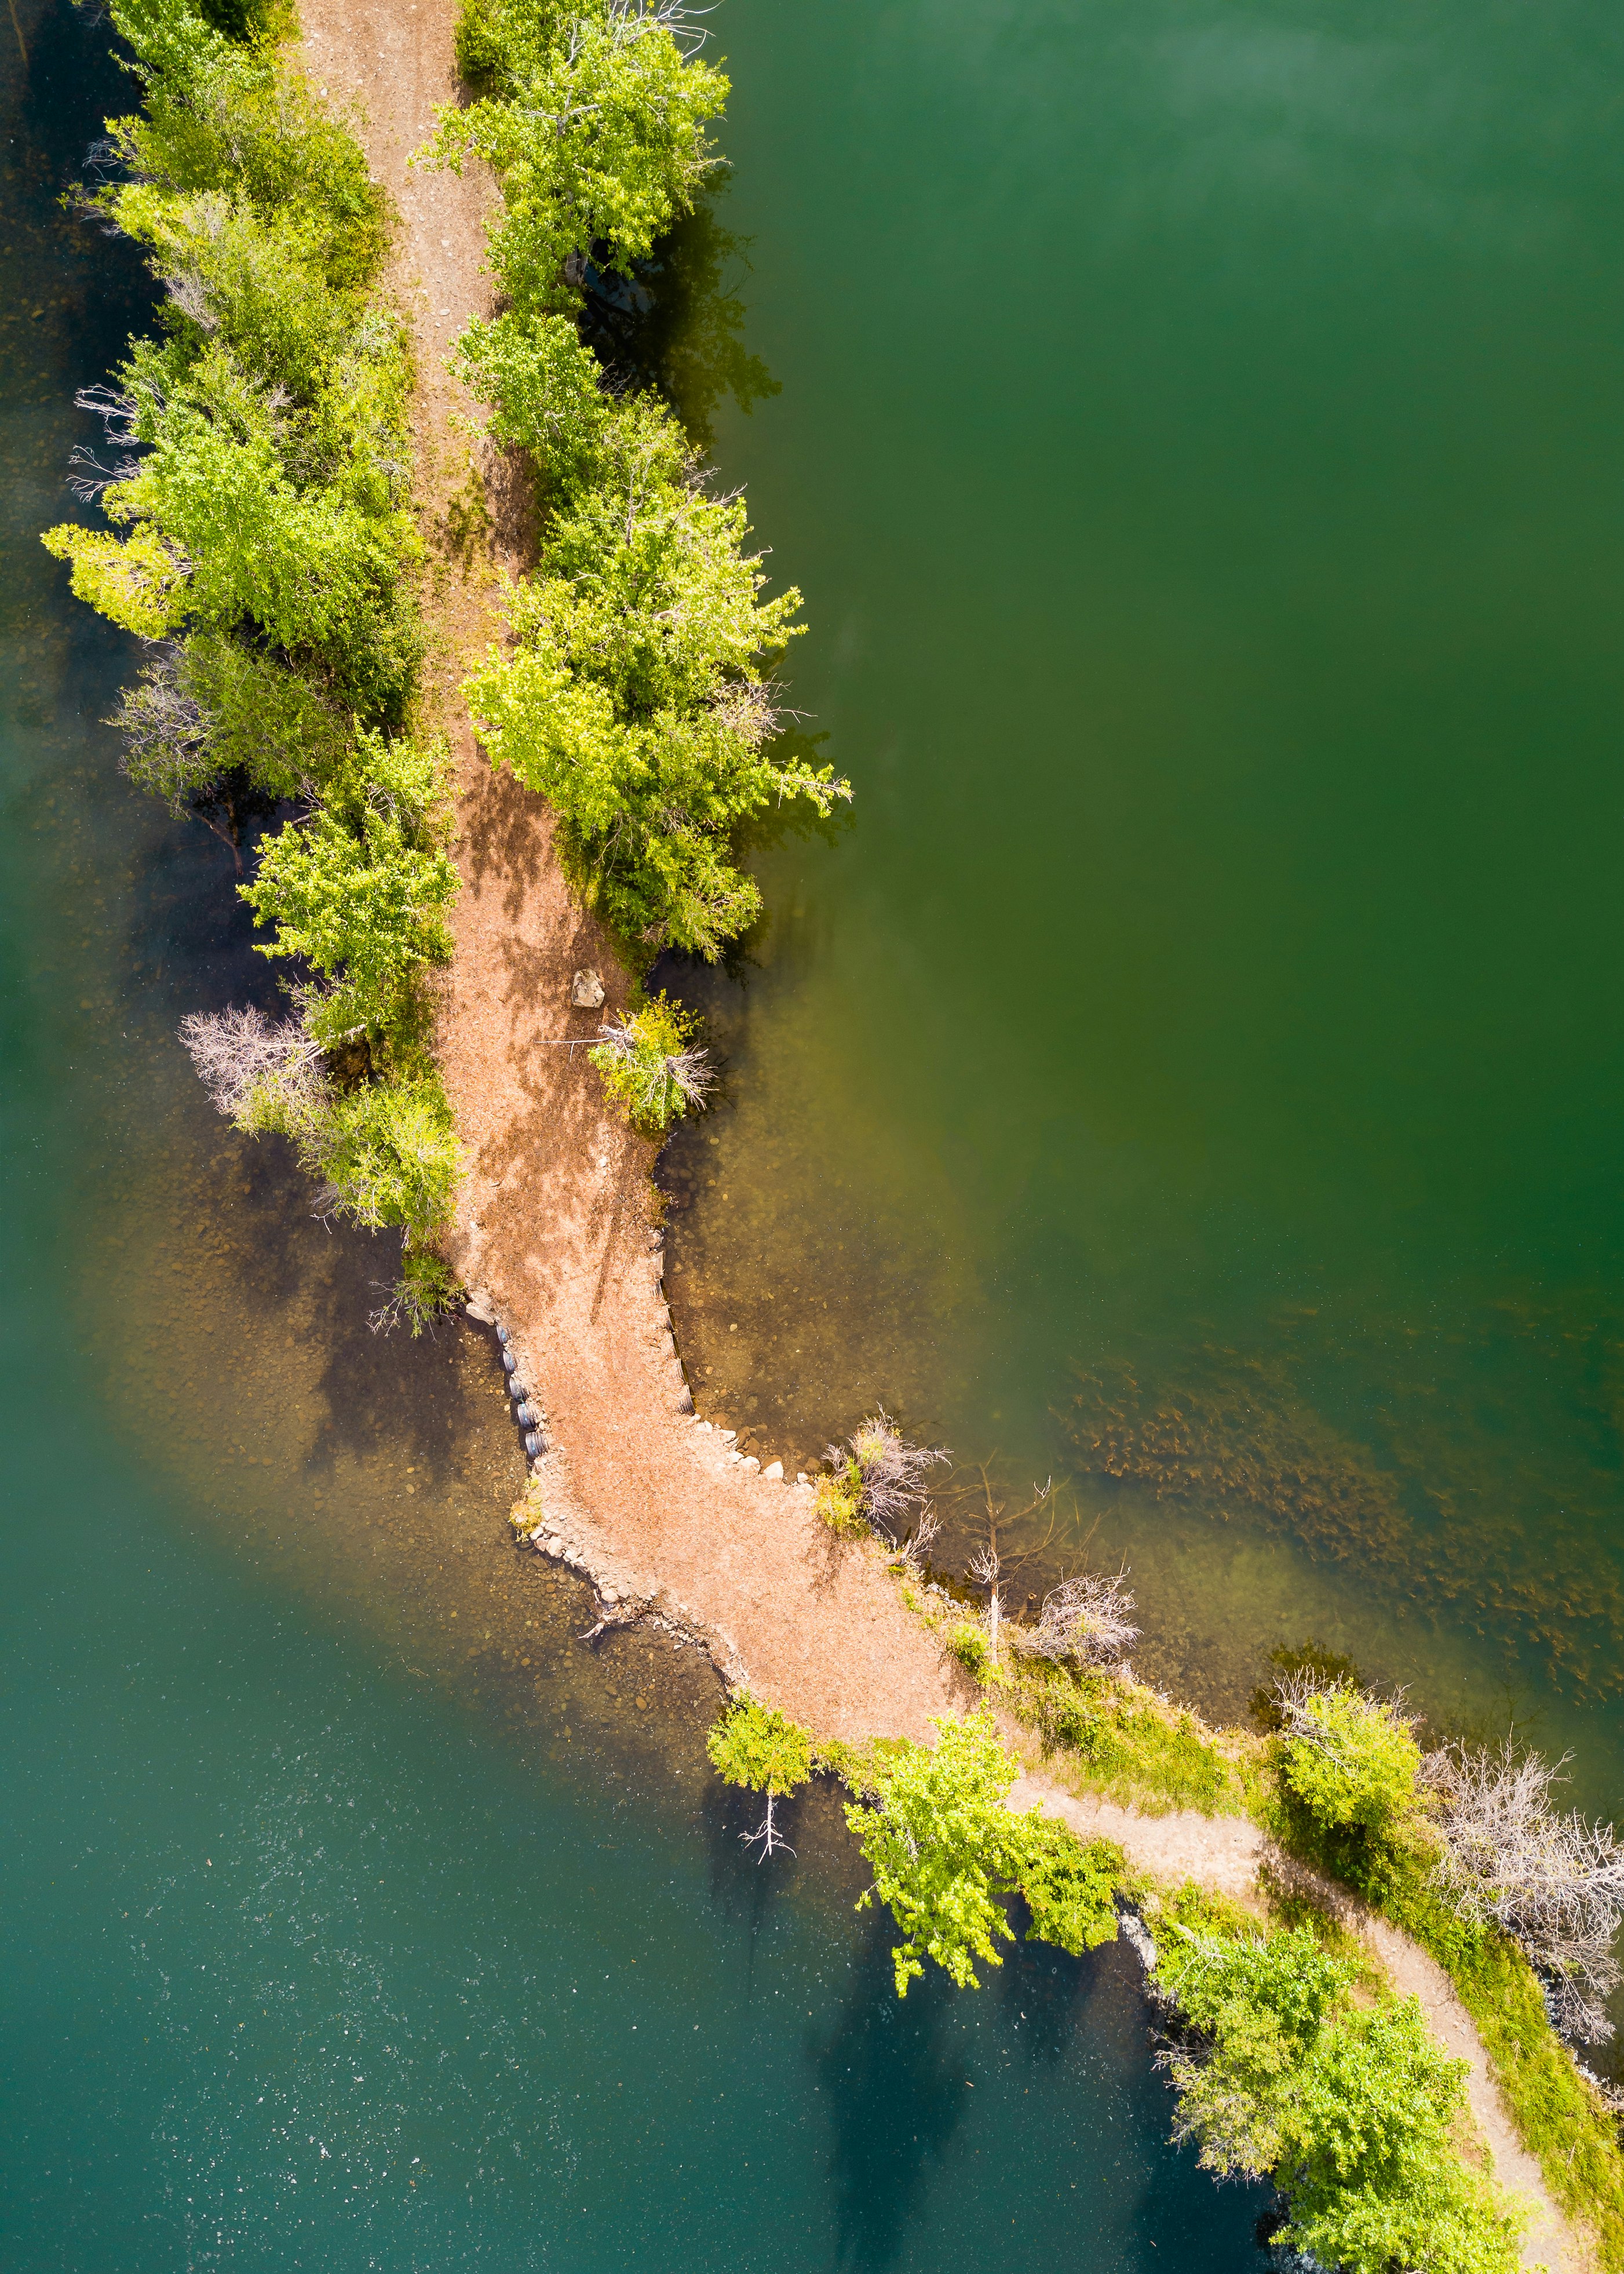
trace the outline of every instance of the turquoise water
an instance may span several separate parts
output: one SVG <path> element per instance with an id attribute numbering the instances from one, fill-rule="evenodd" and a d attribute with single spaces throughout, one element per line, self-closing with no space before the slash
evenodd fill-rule
<path id="1" fill-rule="evenodd" d="M 1141 1666 L 1222 1713 L 1238 1711 L 1272 1646 L 1319 1632 L 1443 1717 L 1536 1713 L 1545 1742 L 1577 1746 L 1583 1797 L 1617 1809 L 1624 1600 L 1624 1221 L 1617 1137 L 1623 1112 L 1624 289 L 1617 260 L 1624 33 L 1595 0 L 1533 9 L 1373 0 L 1045 0 L 1017 11 L 979 0 L 730 4 L 719 38 L 733 77 L 727 223 L 749 238 L 748 335 L 782 392 L 718 423 L 718 456 L 814 627 L 791 656 L 792 698 L 859 794 L 850 830 L 762 850 L 770 919 L 731 980 L 684 975 L 730 1057 L 729 1105 L 672 1154 L 679 1332 L 710 1409 L 798 1460 L 881 1397 L 959 1457 L 951 1549 L 962 1557 L 992 1494 L 1034 1589 L 1064 1560 L 1129 1558 L 1147 1630 Z"/>
<path id="2" fill-rule="evenodd" d="M 0 734 L 1 1412 L 5 1448 L 0 2007 L 0 2261 L 20 2274 L 168 2274 L 184 2269 L 798 2269 L 1083 2265 L 1106 2274 L 1254 2268 L 1259 2191 L 1215 2191 L 1171 2148 L 1132 1961 L 1119 1948 L 1080 1964 L 1024 1945 L 978 1998 L 924 1985 L 897 2005 L 882 1924 L 852 1909 L 862 1881 L 829 1794 L 794 1811 L 795 1861 L 757 1871 L 699 1745 L 718 1689 L 697 1655 L 635 1634 L 586 1653 L 584 1595 L 509 1546 L 503 1517 L 523 1473 L 489 1343 L 464 1329 L 413 1345 L 365 1331 L 387 1250 L 320 1227 L 277 1151 L 237 1141 L 206 1111 L 174 1038 L 180 1014 L 261 991 L 223 848 L 125 791 L 102 719 L 136 657 L 65 593 L 34 532 L 63 509 L 72 388 L 100 376 L 141 306 L 139 281 L 117 246 L 73 230 L 54 200 L 104 111 L 126 101 L 94 26 L 65 5 L 21 12 L 31 70 L 5 49 L 6 287 L 0 320 L 0 460 L 5 468 Z"/>

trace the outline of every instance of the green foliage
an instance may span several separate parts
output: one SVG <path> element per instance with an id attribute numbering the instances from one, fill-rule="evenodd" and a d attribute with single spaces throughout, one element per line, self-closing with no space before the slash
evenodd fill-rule
<path id="1" fill-rule="evenodd" d="M 388 245 L 388 211 L 354 136 L 275 50 L 273 35 L 295 27 L 273 0 L 112 0 L 145 96 L 143 115 L 109 122 L 127 178 L 93 193 L 109 222 L 140 244 L 169 292 L 157 335 L 132 341 L 105 412 L 114 447 L 142 454 L 117 469 L 103 496 L 109 531 L 64 526 L 44 541 L 71 565 L 73 591 L 145 640 L 187 632 L 146 666 L 121 704 L 128 774 L 177 809 L 207 805 L 234 779 L 275 800 L 303 795 L 312 809 L 269 840 L 244 895 L 274 934 L 260 952 L 315 975 L 295 985 L 309 1042 L 221 1089 L 222 1104 L 245 1130 L 285 1133 L 337 1210 L 366 1225 L 401 1224 L 422 1242 L 447 1217 L 461 1167 L 448 1105 L 424 1049 L 423 971 L 450 953 L 445 914 L 455 889 L 441 753 L 422 750 L 400 733 L 422 650 L 410 573 L 421 554 L 405 497 L 410 373 L 402 323 L 374 289 Z M 385 1315 L 420 1332 L 455 1285 L 436 1257 L 411 1246 Z"/>
<path id="2" fill-rule="evenodd" d="M 803 797 L 822 815 L 850 792 L 831 772 L 775 748 L 770 672 L 795 629 L 798 593 L 764 600 L 741 501 L 708 495 L 680 423 L 652 395 L 613 398 L 578 332 L 580 257 L 625 271 L 687 212 L 711 162 L 703 125 L 720 110 L 726 80 L 689 57 L 658 18 L 592 0 L 566 11 L 541 0 L 485 0 L 463 14 L 459 54 L 487 94 L 467 109 L 442 113 L 436 150 L 447 164 L 482 156 L 501 180 L 507 213 L 492 240 L 492 264 L 511 303 L 500 317 L 471 325 L 459 343 L 462 371 L 493 410 L 492 433 L 533 457 L 552 505 L 536 578 L 513 595 L 514 647 L 493 648 L 466 690 L 492 759 L 554 804 L 575 878 L 605 920 L 628 943 L 716 956 L 759 912 L 759 892 L 734 859 L 738 829 L 774 802 Z"/>
<path id="3" fill-rule="evenodd" d="M 390 1332 L 404 1322 L 414 1340 L 432 1329 L 435 1321 L 452 1312 L 466 1291 L 449 1266 L 431 1251 L 408 1246 L 402 1254 L 401 1271 L 384 1304 L 370 1315 L 369 1324 L 374 1332 Z"/>
<path id="4" fill-rule="evenodd" d="M 949 1652 L 974 1678 L 983 1684 L 990 1679 L 995 1670 L 995 1663 L 988 1635 L 980 1625 L 966 1620 L 948 1629 L 944 1640 Z"/>
<path id="5" fill-rule="evenodd" d="M 1167 1929 L 1154 1977 L 1206 2043 L 1165 2057 L 1179 2097 L 1181 2133 L 1199 2142 L 1201 2163 L 1222 2175 L 1273 2173 L 1290 2205 L 1290 2222 L 1275 2240 L 1353 2274 L 1387 2274 L 1396 2265 L 1424 2274 L 1510 2274 L 1518 2264 L 1517 2223 L 1506 2202 L 1462 2164 L 1455 2142 L 1464 2108 L 1464 2063 L 1448 2059 L 1434 2040 L 1415 1999 L 1351 2004 L 1352 1966 L 1322 1950 L 1306 1928 L 1261 1937 L 1207 1933 L 1173 1922 Z"/>
<path id="6" fill-rule="evenodd" d="M 706 1747 L 710 1760 L 726 1783 L 777 1796 L 786 1796 L 809 1780 L 813 1766 L 809 1733 L 776 1710 L 741 1692 L 707 1734 Z"/>
<path id="7" fill-rule="evenodd" d="M 647 1135 L 661 1135 L 688 1110 L 702 1103 L 710 1079 L 692 1039 L 703 1023 L 697 1014 L 673 1003 L 663 993 L 632 1008 L 606 1041 L 590 1049 L 587 1056 L 603 1078 L 605 1089 L 632 1126 Z"/>
<path id="8" fill-rule="evenodd" d="M 1310 1690 L 1288 1714 L 1289 1733 L 1282 1739 L 1282 1773 L 1286 1785 L 1322 1825 L 1373 1832 L 1401 1817 L 1412 1802 L 1421 1756 L 1407 1723 L 1394 1706 L 1347 1686 Z"/>
<path id="9" fill-rule="evenodd" d="M 1115 1939 L 1119 1930 L 1115 1895 L 1126 1871 L 1125 1858 L 1116 1845 L 1101 1838 L 1084 1844 L 1056 1819 L 1033 1812 L 1026 1819 L 1020 1887 L 1031 1916 L 1027 1939 L 1049 1942 L 1075 1955 Z"/>
<path id="10" fill-rule="evenodd" d="M 425 966 L 448 961 L 452 945 L 444 915 L 459 886 L 445 847 L 447 826 L 442 749 L 423 751 L 404 739 L 391 744 L 363 729 L 353 754 L 335 779 L 327 799 L 304 825 L 289 823 L 264 848 L 255 878 L 238 889 L 261 923 L 274 925 L 274 937 L 258 951 L 272 959 L 301 958 L 329 982 L 327 990 L 312 998 L 307 1026 L 315 1038 L 329 1045 L 365 1032 L 371 1040 L 399 1039 L 411 1029 L 417 985 Z"/>
<path id="11" fill-rule="evenodd" d="M 153 529 L 139 529 L 126 540 L 74 524 L 60 524 L 43 533 L 41 540 L 49 553 L 71 563 L 71 591 L 124 629 L 148 641 L 161 639 L 180 621 L 184 613 L 184 569 L 175 553 Z"/>
<path id="12" fill-rule="evenodd" d="M 840 1470 L 818 1476 L 814 1489 L 814 1514 L 838 1535 L 849 1538 L 868 1537 L 871 1530 L 864 1512 L 862 1477 L 854 1461 L 847 1461 Z"/>
<path id="13" fill-rule="evenodd" d="M 492 91 L 502 71 L 505 51 L 501 35 L 500 11 L 486 0 L 464 0 L 455 34 L 455 51 L 459 73 L 467 84 L 482 92 Z"/>
<path id="14" fill-rule="evenodd" d="M 542 0 L 509 0 L 464 17 L 458 53 L 494 91 L 466 108 L 442 110 L 435 147 L 438 157 L 459 169 L 470 154 L 490 164 L 500 183 L 508 214 L 492 243 L 492 265 L 503 290 L 523 312 L 544 312 L 574 305 L 575 291 L 564 278 L 570 255 L 594 247 L 618 271 L 650 253 L 715 163 L 703 128 L 723 109 L 728 84 L 719 72 L 685 56 L 671 31 L 655 14 L 616 8 L 611 0 L 575 0 L 568 8 Z"/>
<path id="15" fill-rule="evenodd" d="M 1116 1921 L 1100 1886 L 1119 1865 L 1099 1842 L 1088 1852 L 1036 1810 L 1017 1815 L 1004 1805 L 1018 1770 L 997 1740 L 990 1713 L 983 1708 L 963 1722 L 951 1716 L 933 1717 L 939 1741 L 931 1750 L 906 1741 L 876 1747 L 868 1773 L 873 1797 L 847 1804 L 846 1818 L 876 1877 L 860 1908 L 877 1898 L 889 1907 L 904 1937 L 892 1952 L 898 1995 L 904 1996 L 929 1955 L 960 1986 L 979 1986 L 974 1962 L 1002 1963 L 993 1939 L 1013 1939 L 1003 1901 L 1032 1883 L 1030 1938 L 1059 1941 L 1066 1949 L 1091 1946 L 1115 1935 Z M 1068 1840 L 1083 1862 L 1063 1853 Z"/>
<path id="16" fill-rule="evenodd" d="M 1088 1788 L 1151 1814 L 1187 1807 L 1207 1816 L 1245 1812 L 1247 1790 L 1237 1769 L 1187 1712 L 1169 1706 L 1147 1689 L 1117 1676 L 1026 1660 L 1019 1661 L 1013 1702 L 1023 1718 L 1041 1730 L 1046 1748 L 1067 1758 Z"/>

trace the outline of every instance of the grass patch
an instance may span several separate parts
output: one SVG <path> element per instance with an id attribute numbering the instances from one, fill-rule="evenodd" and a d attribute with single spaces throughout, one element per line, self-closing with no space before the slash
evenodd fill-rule
<path id="1" fill-rule="evenodd" d="M 1152 1815 L 1188 1808 L 1209 1817 L 1248 1812 L 1249 1784 L 1237 1764 L 1192 1713 L 1164 1704 L 1154 1692 L 1118 1677 L 1027 1664 L 1015 1683 L 1013 1702 L 1021 1718 L 1041 1733 L 1046 1755 L 1061 1758 L 1086 1788 Z"/>

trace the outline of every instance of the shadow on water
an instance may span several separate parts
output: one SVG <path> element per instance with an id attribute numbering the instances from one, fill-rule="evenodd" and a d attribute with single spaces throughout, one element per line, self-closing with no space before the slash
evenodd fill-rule
<path id="1" fill-rule="evenodd" d="M 900 2256 L 903 2236 L 933 2166 L 942 2164 L 966 2112 L 971 2088 L 955 2023 L 953 1988 L 934 1969 L 901 2000 L 894 1994 L 891 1922 L 883 1915 L 871 1918 L 853 1964 L 853 1980 L 831 2036 L 813 2041 L 817 2075 L 834 2112 L 834 2144 L 831 2161 L 838 2253 L 840 2263 L 868 2270 L 889 2267 Z"/>
<path id="2" fill-rule="evenodd" d="M 727 189 L 725 182 L 710 191 L 629 278 L 588 264 L 583 279 L 586 291 L 585 336 L 624 389 L 658 388 L 673 403 L 695 448 L 707 455 L 715 442 L 714 415 L 726 400 L 745 415 L 781 391 L 764 361 L 744 345 L 745 304 L 739 287 L 741 273 L 748 274 L 749 239 L 726 229 L 718 213 Z"/>

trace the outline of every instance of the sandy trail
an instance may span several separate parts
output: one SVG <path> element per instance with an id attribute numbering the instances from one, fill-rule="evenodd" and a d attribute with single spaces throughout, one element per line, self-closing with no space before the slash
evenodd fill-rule
<path id="1" fill-rule="evenodd" d="M 409 164 L 431 135 L 436 106 L 456 101 L 453 5 L 432 0 L 304 0 L 304 54 L 314 81 L 339 103 L 354 102 L 370 162 L 402 214 L 392 284 L 412 324 L 419 377 L 417 479 L 438 564 L 430 597 L 430 699 L 455 750 L 462 892 L 453 918 L 456 951 L 439 1028 L 445 1075 L 471 1167 L 450 1246 L 458 1270 L 491 1292 L 549 1425 L 542 1473 L 548 1547 L 591 1576 L 612 1610 L 661 1613 L 703 1639 L 725 1670 L 827 1737 L 929 1736 L 929 1716 L 972 1702 L 968 1682 L 903 1605 L 875 1555 L 836 1542 L 811 1512 L 809 1490 L 761 1476 L 693 1416 L 662 1292 L 662 1241 L 650 1225 L 649 1175 L 654 1151 L 609 1112 L 583 1051 L 553 1045 L 591 1036 L 600 1014 L 570 1009 L 572 975 L 590 965 L 605 980 L 610 1010 L 624 1003 L 628 982 L 600 930 L 573 900 L 554 856 L 548 812 L 480 757 L 457 688 L 470 661 L 500 634 L 498 576 L 525 566 L 530 540 L 523 484 L 485 445 L 471 459 L 465 425 L 477 411 L 443 360 L 462 325 L 492 305 L 482 260 L 493 184 L 471 166 L 465 179 Z M 1391 1927 L 1363 1922 L 1398 1989 L 1417 1994 L 1447 2045 L 1470 2062 L 1472 2111 L 1500 2177 L 1536 2203 L 1525 2261 L 1577 2274 L 1593 2260 L 1555 2210 L 1499 2097 L 1474 2026 L 1434 1962 Z M 1193 1876 L 1239 1895 L 1252 1887 L 1267 1843 L 1249 1822 L 1184 1813 L 1150 1818 L 1026 1776 L 1012 1803 L 1041 1801 L 1083 1833 L 1103 1832 L 1158 1877 Z"/>

